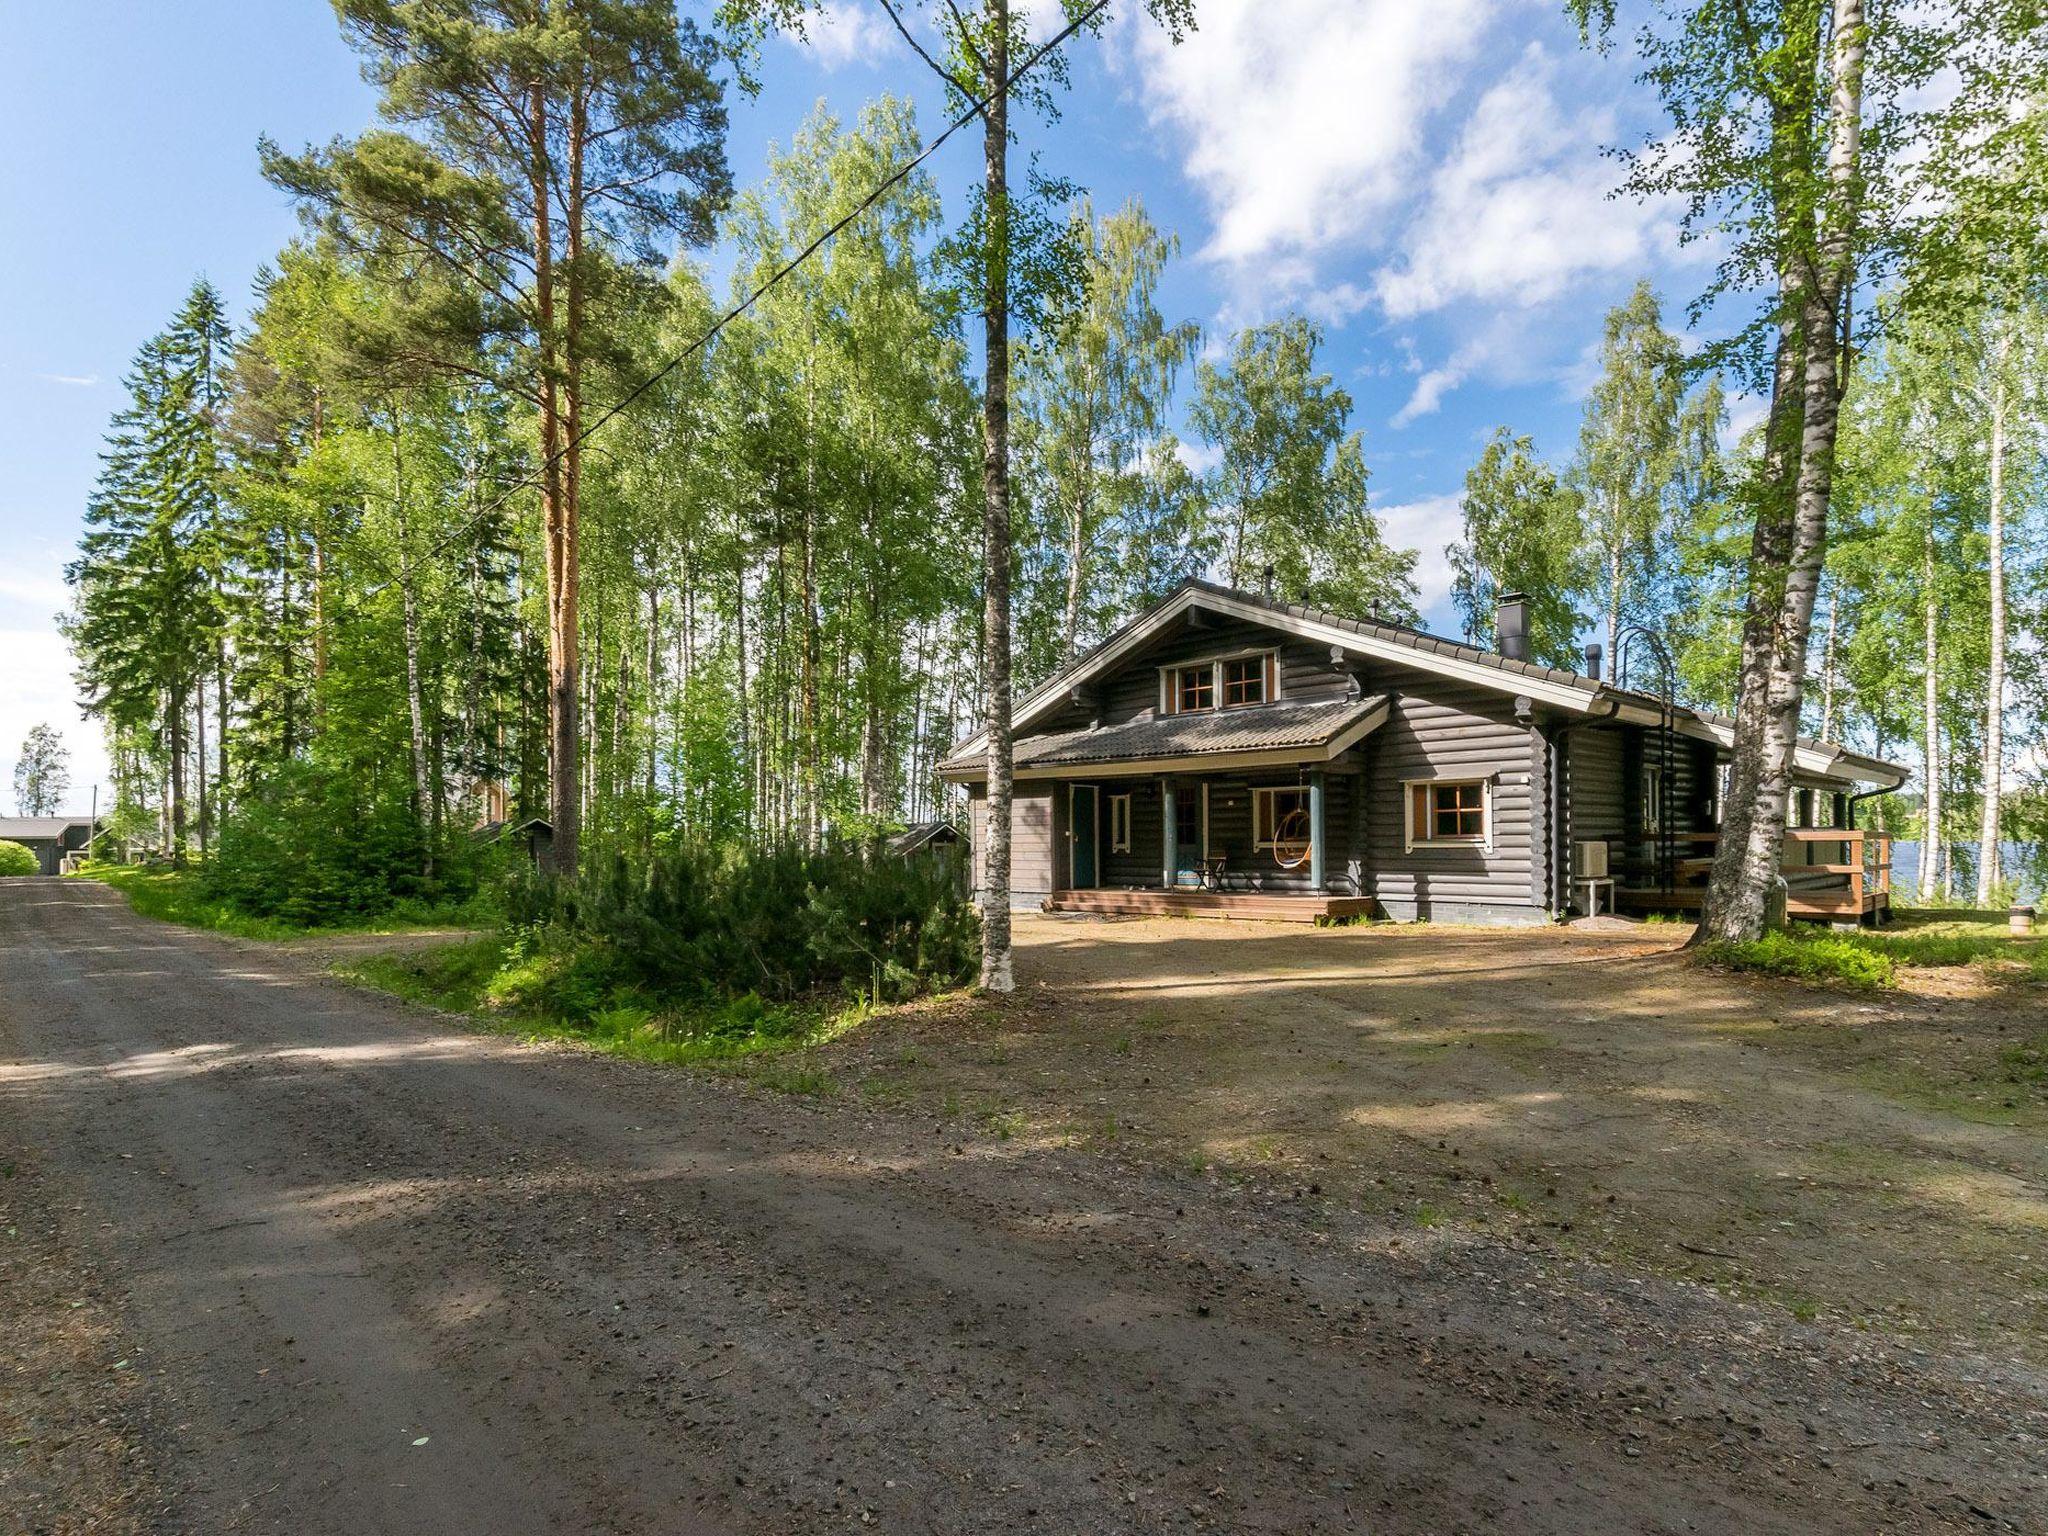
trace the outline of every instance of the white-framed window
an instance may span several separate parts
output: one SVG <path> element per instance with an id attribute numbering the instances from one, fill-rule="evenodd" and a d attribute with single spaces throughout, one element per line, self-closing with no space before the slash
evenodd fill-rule
<path id="1" fill-rule="evenodd" d="M 1290 842 L 1305 838 L 1310 804 L 1310 789 L 1306 786 L 1269 786 L 1253 788 L 1254 842 L 1257 849 L 1271 849 L 1283 836 Z"/>
<path id="2" fill-rule="evenodd" d="M 1169 715 L 1253 706 L 1274 701 L 1279 695 L 1278 653 L 1270 650 L 1231 655 L 1161 668 L 1161 712 Z"/>
<path id="3" fill-rule="evenodd" d="M 1131 827 L 1132 823 L 1132 794 L 1120 793 L 1108 796 L 1111 851 L 1116 852 L 1130 852 L 1132 845 Z"/>
<path id="4" fill-rule="evenodd" d="M 1488 779 L 1408 781 L 1404 786 L 1407 803 L 1406 828 L 1408 849 L 1423 846 L 1491 846 L 1491 815 L 1492 781 Z"/>
<path id="5" fill-rule="evenodd" d="M 1664 784 L 1661 764 L 1644 764 L 1641 771 L 1640 800 L 1643 833 L 1656 834 L 1663 830 L 1664 802 Z"/>
<path id="6" fill-rule="evenodd" d="M 1174 713 L 1202 712 L 1214 709 L 1216 702 L 1216 684 L 1213 664 L 1206 664 L 1176 668 L 1169 673 L 1168 683 L 1170 711 Z"/>

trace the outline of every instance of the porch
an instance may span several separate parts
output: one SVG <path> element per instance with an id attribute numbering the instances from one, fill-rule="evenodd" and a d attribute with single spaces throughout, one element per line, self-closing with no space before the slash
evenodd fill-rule
<path id="1" fill-rule="evenodd" d="M 1781 871 L 1787 887 L 1787 915 L 1793 918 L 1842 924 L 1882 923 L 1889 920 L 1891 908 L 1892 836 L 1888 833 L 1842 828 L 1801 828 L 1787 829 Z M 1697 911 L 1701 908 L 1719 837 L 1717 832 L 1678 833 L 1669 882 L 1637 876 L 1615 892 L 1618 906 L 1625 911 Z"/>
<path id="2" fill-rule="evenodd" d="M 1047 912 L 1132 917 L 1166 916 L 1196 918 L 1251 919 L 1303 923 L 1374 916 L 1378 906 L 1371 897 L 1299 893 L 1103 887 L 1061 890 L 1047 899 L 1043 907 Z"/>

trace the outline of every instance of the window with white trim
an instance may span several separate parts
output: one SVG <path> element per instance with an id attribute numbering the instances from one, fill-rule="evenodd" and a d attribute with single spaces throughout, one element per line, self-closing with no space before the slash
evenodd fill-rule
<path id="1" fill-rule="evenodd" d="M 1132 847 L 1131 832 L 1131 819 L 1132 797 L 1129 793 L 1113 794 L 1108 797 L 1111 851 L 1116 852 L 1130 852 Z"/>
<path id="2" fill-rule="evenodd" d="M 1219 658 L 1161 669 L 1161 706 L 1163 713 L 1176 714 L 1255 706 L 1273 701 L 1279 694 L 1278 654 L 1275 650 Z"/>
<path id="3" fill-rule="evenodd" d="M 1491 783 L 1483 779 L 1409 782 L 1408 786 L 1408 846 L 1439 845 L 1487 845 L 1490 841 Z"/>
<path id="4" fill-rule="evenodd" d="M 1253 788 L 1254 842 L 1257 849 L 1271 849 L 1283 836 L 1294 842 L 1303 834 L 1309 814 L 1310 792 L 1307 786 L 1271 786 Z"/>
<path id="5" fill-rule="evenodd" d="M 1216 692 L 1213 664 L 1205 665 L 1177 668 L 1169 674 L 1169 700 L 1171 713 L 1201 712 L 1214 709 Z"/>

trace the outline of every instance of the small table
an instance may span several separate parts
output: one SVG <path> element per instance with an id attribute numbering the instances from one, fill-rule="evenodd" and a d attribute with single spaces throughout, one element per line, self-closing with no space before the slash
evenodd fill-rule
<path id="1" fill-rule="evenodd" d="M 1612 877 L 1586 877 L 1577 879 L 1573 883 L 1582 893 L 1581 903 L 1589 917 L 1601 915 L 1600 894 L 1603 887 L 1606 891 L 1608 909 L 1613 910 L 1615 881 Z"/>

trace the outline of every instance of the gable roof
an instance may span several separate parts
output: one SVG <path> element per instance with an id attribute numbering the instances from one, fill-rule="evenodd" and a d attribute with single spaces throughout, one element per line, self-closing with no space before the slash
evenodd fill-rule
<path id="1" fill-rule="evenodd" d="M 1194 609 L 1242 619 L 1344 651 L 1475 684 L 1568 712 L 1652 725 L 1662 722 L 1664 705 L 1659 696 L 1588 678 L 1570 670 L 1512 658 L 1418 629 L 1374 619 L 1361 620 L 1192 578 L 1025 695 L 1013 710 L 1012 733 L 1021 742 L 1030 726 L 1065 703 L 1070 690 L 1107 671 Z M 1795 752 L 1795 769 L 1804 774 L 1896 786 L 1908 776 L 1904 766 L 1853 752 L 1839 745 L 1802 737 Z M 1673 708 L 1678 731 L 1726 750 L 1733 744 L 1734 725 L 1725 717 L 1680 705 Z M 947 756 L 948 765 L 986 752 L 985 727 L 955 747 Z"/>
<path id="2" fill-rule="evenodd" d="M 1342 698 L 1306 703 L 1281 702 L 1196 713 L 1142 718 L 1117 725 L 1083 728 L 1023 738 L 1015 743 L 1013 763 L 1017 774 L 1077 765 L 1122 766 L 1125 770 L 1186 763 L 1190 766 L 1227 758 L 1235 762 L 1267 753 L 1311 751 L 1327 759 L 1337 755 L 1386 721 L 1391 700 L 1383 694 L 1357 699 Z M 986 771 L 982 757 L 960 752 L 940 763 L 939 772 L 948 777 L 974 778 Z"/>
<path id="3" fill-rule="evenodd" d="M 39 817 L 0 817 L 0 840 L 17 841 L 27 840 L 34 841 L 59 839 L 71 829 L 90 827 L 92 818 L 85 816 L 43 816 Z"/>
<path id="4" fill-rule="evenodd" d="M 893 854 L 907 855 L 928 846 L 957 843 L 960 839 L 959 829 L 947 821 L 929 821 L 912 824 L 889 836 L 884 843 L 886 850 Z"/>

